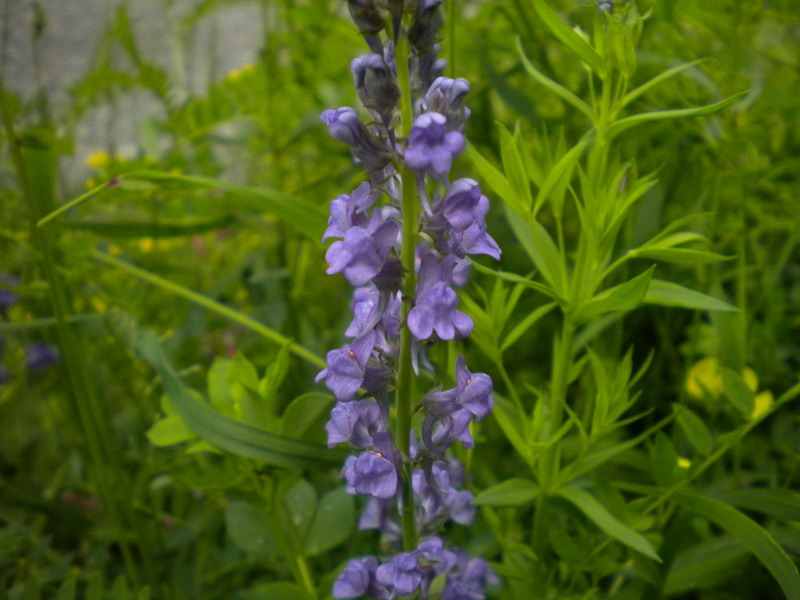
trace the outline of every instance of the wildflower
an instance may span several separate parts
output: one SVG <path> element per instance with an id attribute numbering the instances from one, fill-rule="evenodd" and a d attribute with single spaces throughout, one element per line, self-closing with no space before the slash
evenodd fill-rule
<path id="1" fill-rule="evenodd" d="M 396 105 L 400 96 L 400 92 L 394 77 L 382 54 L 373 53 L 354 59 L 351 64 L 351 69 L 354 75 L 357 93 L 364 106 L 373 110 L 388 124 L 391 118 L 392 111 Z"/>
<path id="2" fill-rule="evenodd" d="M 381 431 L 373 436 L 374 450 L 364 452 L 357 457 L 349 456 L 346 460 L 343 472 L 349 492 L 385 500 L 394 498 L 399 483 L 397 471 L 397 452 L 392 445 L 390 434 Z"/>
<path id="3" fill-rule="evenodd" d="M 435 331 L 441 340 L 450 340 L 457 336 L 466 338 L 473 330 L 473 322 L 467 315 L 455 309 L 458 302 L 457 295 L 450 285 L 454 261 L 447 258 L 440 264 L 432 253 L 428 253 L 422 258 L 416 292 L 417 296 L 416 303 L 408 314 L 408 327 L 417 339 L 429 339 Z"/>
<path id="4" fill-rule="evenodd" d="M 448 131 L 445 117 L 439 113 L 432 112 L 423 114 L 416 118 L 410 132 L 408 146 L 404 155 L 407 166 L 413 171 L 422 172 L 429 170 L 440 176 L 446 174 L 451 168 L 453 158 L 462 152 L 465 146 L 464 136 L 459 131 Z"/>
<path id="5" fill-rule="evenodd" d="M 410 594 L 418 589 L 422 580 L 423 574 L 418 562 L 417 557 L 415 552 L 397 554 L 390 562 L 378 567 L 376 571 L 376 578 L 378 582 L 388 587 L 393 588 L 396 593 L 400 595 L 406 595 Z"/>
<path id="6" fill-rule="evenodd" d="M 464 97 L 470 92 L 470 84 L 464 78 L 453 79 L 446 77 L 438 77 L 429 88 L 424 100 L 426 111 L 440 113 L 446 117 L 446 123 L 448 131 L 456 131 L 460 130 L 465 120 L 469 118 L 470 112 L 464 105 Z"/>
<path id="7" fill-rule="evenodd" d="M 335 242 L 331 245 L 326 253 L 326 259 L 329 265 L 327 273 L 332 274 L 342 272 L 346 279 L 354 286 L 360 286 L 367 283 L 379 274 L 398 235 L 400 228 L 399 223 L 393 219 L 389 219 L 377 227 L 364 228 L 356 226 L 348 229 L 345 233 L 343 240 Z"/>
<path id="8" fill-rule="evenodd" d="M 390 149 L 371 133 L 359 119 L 356 111 L 348 107 L 343 107 L 339 109 L 332 109 L 324 111 L 321 116 L 322 120 L 327 123 L 329 134 L 335 139 L 347 143 L 356 159 L 360 161 L 369 172 L 378 171 L 391 161 L 392 155 Z"/>
<path id="9" fill-rule="evenodd" d="M 371 192 L 371 186 L 366 182 L 362 182 L 352 194 L 342 194 L 330 203 L 330 215 L 327 228 L 322 238 L 323 242 L 332 237 L 337 238 L 343 238 L 347 230 L 354 226 L 367 227 L 369 220 L 367 211 L 375 202 L 377 194 Z"/>
<path id="10" fill-rule="evenodd" d="M 316 382 L 324 380 L 326 385 L 334 394 L 338 401 L 345 402 L 353 399 L 357 391 L 361 387 L 369 357 L 371 353 L 374 341 L 374 335 L 367 335 L 340 349 L 329 351 L 326 358 L 328 366 L 317 375 Z"/>
<path id="11" fill-rule="evenodd" d="M 112 160 L 109 154 L 105 150 L 101 150 L 92 153 L 88 155 L 84 163 L 89 167 L 96 170 L 100 170 L 104 169 L 110 165 Z"/>
<path id="12" fill-rule="evenodd" d="M 442 600 L 484 600 L 486 586 L 499 584 L 498 578 L 494 575 L 486 562 L 478 558 L 469 558 L 464 552 L 457 552 L 456 566 L 448 575 L 443 591 Z"/>
<path id="13" fill-rule="evenodd" d="M 339 443 L 351 442 L 356 448 L 365 448 L 371 446 L 373 442 L 373 436 L 380 430 L 385 430 L 388 414 L 382 414 L 379 405 L 370 400 L 361 400 L 348 402 L 338 402 L 331 411 L 331 417 L 326 426 L 328 437 L 328 446 L 332 448 Z"/>
<path id="14" fill-rule="evenodd" d="M 388 598 L 388 590 L 382 589 L 374 577 L 378 565 L 376 557 L 367 557 L 362 559 L 356 559 L 349 561 L 343 572 L 334 584 L 333 591 L 333 597 L 338 599 L 357 598 L 366 595 L 375 598 Z"/>
<path id="15" fill-rule="evenodd" d="M 454 231 L 462 232 L 475 223 L 483 224 L 488 210 L 488 199 L 482 195 L 478 183 L 471 179 L 464 178 L 455 181 L 449 186 L 448 191 L 443 201 L 443 214 Z"/>
<path id="16" fill-rule="evenodd" d="M 40 342 L 32 342 L 24 346 L 26 357 L 26 369 L 31 372 L 43 372 L 58 363 L 59 358 L 58 351 L 51 345 Z"/>

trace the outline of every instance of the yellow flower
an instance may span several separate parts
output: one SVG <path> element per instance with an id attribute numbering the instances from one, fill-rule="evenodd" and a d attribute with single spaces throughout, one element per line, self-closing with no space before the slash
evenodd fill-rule
<path id="1" fill-rule="evenodd" d="M 774 400 L 772 392 L 768 390 L 766 390 L 755 396 L 754 409 L 750 419 L 756 419 L 766 412 L 769 408 Z"/>
<path id="2" fill-rule="evenodd" d="M 240 79 L 245 75 L 250 73 L 255 70 L 255 65 L 251 63 L 243 66 L 228 73 L 226 77 L 227 81 L 236 81 Z"/>
<path id="3" fill-rule="evenodd" d="M 692 466 L 690 465 L 692 464 L 690 460 L 684 457 L 678 457 L 677 462 L 677 466 L 683 469 L 688 469 Z"/>
<path id="4" fill-rule="evenodd" d="M 102 150 L 91 153 L 86 159 L 85 164 L 89 167 L 96 170 L 100 170 L 108 166 L 111 162 L 111 156 L 105 151 Z"/>
<path id="5" fill-rule="evenodd" d="M 692 366 L 687 376 L 686 389 L 690 396 L 700 400 L 704 399 L 709 396 L 716 399 L 725 391 L 717 359 L 713 357 L 705 357 Z M 752 369 L 745 367 L 742 372 L 742 376 L 747 386 L 754 392 L 758 389 L 758 377 Z"/>

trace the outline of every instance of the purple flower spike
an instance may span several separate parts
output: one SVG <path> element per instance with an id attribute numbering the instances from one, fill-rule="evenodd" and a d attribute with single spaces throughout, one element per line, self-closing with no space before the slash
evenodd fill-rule
<path id="1" fill-rule="evenodd" d="M 326 385 L 334 394 L 338 401 L 345 402 L 352 400 L 362 384 L 367 365 L 374 343 L 375 338 L 374 334 L 369 334 L 339 349 L 327 352 L 327 368 L 322 370 L 314 381 L 319 382 L 324 379 Z"/>
<path id="2" fill-rule="evenodd" d="M 378 582 L 392 588 L 401 596 L 411 594 L 419 588 L 423 575 L 414 552 L 398 554 L 390 562 L 378 567 L 376 571 L 376 578 Z"/>
<path id="3" fill-rule="evenodd" d="M 420 267 L 416 301 L 408 316 L 408 326 L 414 336 L 420 340 L 430 338 L 435 331 L 441 340 L 450 340 L 457 336 L 463 338 L 469 336 L 473 328 L 473 322 L 467 315 L 456 309 L 458 298 L 454 290 L 450 287 L 455 256 L 451 259 L 447 258 L 441 265 L 431 252 L 423 257 Z"/>
<path id="4" fill-rule="evenodd" d="M 493 406 L 493 399 L 492 394 L 493 384 L 491 378 L 485 373 L 472 373 L 468 370 L 464 356 L 460 355 L 457 360 L 456 371 L 458 397 L 461 405 L 473 415 L 479 421 L 485 417 L 491 410 Z"/>
<path id="5" fill-rule="evenodd" d="M 5 286 L 0 288 L 0 314 L 5 315 L 7 309 L 18 301 L 18 297 L 10 288 L 18 286 L 20 282 L 18 278 L 15 276 L 0 274 L 0 283 Z"/>
<path id="6" fill-rule="evenodd" d="M 375 573 L 378 566 L 378 562 L 376 558 L 371 556 L 361 559 L 350 560 L 344 570 L 334 584 L 333 589 L 333 597 L 338 599 L 357 598 L 367 594 L 367 592 L 376 588 Z M 379 597 L 370 593 L 369 595 L 373 597 Z"/>
<path id="7" fill-rule="evenodd" d="M 484 560 L 478 558 L 470 559 L 464 552 L 458 552 L 455 572 L 448 574 L 442 597 L 443 600 L 484 600 L 486 585 L 496 585 L 500 581 Z"/>
<path id="8" fill-rule="evenodd" d="M 439 175 L 443 175 L 450 171 L 453 158 L 462 152 L 465 146 L 464 136 L 459 132 L 455 131 L 447 132 L 446 117 L 436 112 L 421 114 L 415 121 L 410 133 L 408 146 L 405 152 L 405 160 L 408 167 L 415 171 L 423 171 L 430 170 Z"/>
<path id="9" fill-rule="evenodd" d="M 363 105 L 374 110 L 386 122 L 390 121 L 391 114 L 400 96 L 400 92 L 394 77 L 382 54 L 373 53 L 354 59 L 351 63 L 351 67 L 355 80 L 356 90 Z"/>
<path id="10" fill-rule="evenodd" d="M 476 181 L 466 178 L 462 178 L 452 183 L 449 187 L 443 202 L 443 214 L 454 231 L 463 232 L 474 223 L 483 224 L 488 208 L 488 200 L 482 194 Z"/>

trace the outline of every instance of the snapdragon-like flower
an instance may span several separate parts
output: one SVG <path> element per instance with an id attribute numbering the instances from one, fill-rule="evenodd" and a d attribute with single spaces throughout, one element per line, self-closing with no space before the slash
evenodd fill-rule
<path id="1" fill-rule="evenodd" d="M 423 172 L 429 170 L 441 177 L 451 169 L 453 158 L 462 152 L 465 147 L 464 135 L 457 131 L 448 131 L 445 117 L 438 113 L 432 112 L 420 115 L 415 121 L 410 133 L 408 146 L 404 155 L 407 166 L 414 171 Z"/>
<path id="2" fill-rule="evenodd" d="M 374 342 L 374 333 L 371 333 L 339 349 L 327 352 L 327 361 L 328 367 L 319 372 L 316 378 L 317 383 L 324 380 L 326 385 L 340 402 L 352 400 L 362 385 L 367 365 Z"/>
<path id="3" fill-rule="evenodd" d="M 354 75 L 357 93 L 364 106 L 375 111 L 385 124 L 390 120 L 391 114 L 399 99 L 400 93 L 394 76 L 386 62 L 382 54 L 373 53 L 354 59 L 351 64 L 351 69 Z"/>
<path id="4" fill-rule="evenodd" d="M 377 213 L 373 213 L 374 217 L 369 227 L 365 228 L 357 226 L 349 228 L 345 233 L 343 240 L 335 242 L 329 247 L 326 253 L 326 259 L 329 265 L 328 274 L 342 273 L 349 282 L 355 286 L 364 285 L 377 276 L 382 270 L 400 229 L 399 223 L 391 218 L 378 225 Z"/>
<path id="5" fill-rule="evenodd" d="M 57 364 L 59 360 L 59 354 L 56 348 L 49 344 L 41 342 L 32 342 L 24 346 L 26 357 L 25 363 L 27 371 L 34 372 L 43 372 Z"/>
<path id="6" fill-rule="evenodd" d="M 390 162 L 392 158 L 391 149 L 372 134 L 360 120 L 356 111 L 348 106 L 337 109 L 332 109 L 324 111 L 321 116 L 322 120 L 327 123 L 329 134 L 335 139 L 347 143 L 356 159 L 362 163 L 368 172 L 375 172 L 380 170 Z"/>
<path id="7" fill-rule="evenodd" d="M 422 259 L 419 271 L 416 304 L 410 311 L 408 317 L 408 326 L 414 336 L 420 340 L 430 338 L 435 332 L 441 340 L 450 340 L 457 336 L 466 338 L 473 330 L 473 323 L 470 317 L 456 309 L 458 298 L 451 286 L 454 263 L 454 257 L 446 257 L 441 264 L 432 253 L 428 253 Z"/>
<path id="8" fill-rule="evenodd" d="M 362 182 L 352 194 L 343 194 L 330 203 L 330 215 L 327 228 L 322 238 L 323 242 L 330 238 L 343 238 L 348 230 L 355 226 L 365 228 L 369 225 L 368 209 L 374 204 L 378 194 L 373 193 L 368 182 Z"/>
<path id="9" fill-rule="evenodd" d="M 361 559 L 356 559 L 349 561 L 346 567 L 333 586 L 333 597 L 339 599 L 358 598 L 365 595 L 379 599 L 390 598 L 390 591 L 379 584 L 375 578 L 375 574 L 378 567 L 378 560 L 372 556 Z"/>
<path id="10" fill-rule="evenodd" d="M 338 402 L 331 411 L 331 417 L 326 426 L 328 437 L 327 445 L 331 448 L 340 443 L 350 443 L 359 448 L 367 448 L 373 444 L 373 436 L 380 431 L 385 431 L 388 419 L 388 414 L 384 414 L 379 405 L 371 400 L 359 400 L 361 401 Z"/>
<path id="11" fill-rule="evenodd" d="M 390 434 L 386 432 L 378 432 L 373 437 L 373 450 L 364 452 L 357 457 L 351 456 L 347 458 L 342 472 L 347 482 L 347 488 L 349 492 L 372 497 L 379 499 L 387 500 L 395 496 L 399 481 L 397 470 L 399 463 L 398 451 L 393 447 Z"/>
<path id="12" fill-rule="evenodd" d="M 426 111 L 440 113 L 446 117 L 446 123 L 448 131 L 460 131 L 465 120 L 469 118 L 470 112 L 464 105 L 464 97 L 470 92 L 470 84 L 464 78 L 453 79 L 446 77 L 438 77 L 429 88 L 424 100 Z"/>

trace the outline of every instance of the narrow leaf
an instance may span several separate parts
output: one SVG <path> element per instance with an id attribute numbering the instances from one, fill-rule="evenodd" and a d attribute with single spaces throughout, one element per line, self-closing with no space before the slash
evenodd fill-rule
<path id="1" fill-rule="evenodd" d="M 523 215 L 524 211 L 521 205 L 514 203 L 517 199 L 513 191 L 511 184 L 505 176 L 485 158 L 481 155 L 475 147 L 468 143 L 467 148 L 466 155 L 471 161 L 479 177 L 485 181 L 503 201 L 510 205 L 513 209 Z"/>
<path id="2" fill-rule="evenodd" d="M 480 506 L 522 506 L 530 503 L 540 494 L 540 489 L 535 483 L 528 479 L 518 478 L 514 478 L 490 487 L 481 492 L 474 498 L 473 503 Z"/>
<path id="3" fill-rule="evenodd" d="M 576 310 L 573 316 L 574 322 L 585 322 L 609 312 L 624 312 L 632 310 L 641 304 L 644 299 L 651 281 L 655 265 L 643 273 L 624 283 L 604 291 Z"/>
<path id="4" fill-rule="evenodd" d="M 704 264 L 730 260 L 734 258 L 707 251 L 683 248 L 641 248 L 632 250 L 628 253 L 631 257 L 680 264 Z"/>
<path id="5" fill-rule="evenodd" d="M 516 43 L 524 67 L 529 74 L 538 82 L 560 97 L 574 107 L 592 119 L 592 111 L 589 105 L 565 87 L 538 71 L 525 55 L 519 36 Z"/>
<path id="6" fill-rule="evenodd" d="M 589 142 L 591 136 L 584 136 L 578 143 L 565 154 L 558 161 L 549 172 L 539 191 L 534 205 L 533 212 L 534 217 L 541 208 L 546 199 L 550 196 L 554 189 L 561 183 L 568 182 L 577 163 L 581 157 Z M 559 194 L 562 198 L 558 206 L 554 206 L 555 213 L 560 214 L 561 210 L 560 204 L 563 204 L 563 194 Z"/>
<path id="7" fill-rule="evenodd" d="M 654 279 L 651 282 L 644 300 L 646 304 L 701 310 L 732 312 L 739 311 L 736 307 L 718 299 L 669 281 Z"/>
<path id="8" fill-rule="evenodd" d="M 500 134 L 501 155 L 504 169 L 512 189 L 517 199 L 514 204 L 519 206 L 526 212 L 530 211 L 533 201 L 530 187 L 529 178 L 525 170 L 522 158 L 517 147 L 514 137 L 502 124 L 498 123 Z"/>
<path id="9" fill-rule="evenodd" d="M 604 532 L 611 537 L 638 552 L 661 563 L 661 560 L 655 550 L 647 539 L 635 530 L 621 522 L 613 515 L 590 493 L 585 490 L 571 486 L 559 488 L 557 494 L 572 504 Z"/>
<path id="10" fill-rule="evenodd" d="M 699 454 L 705 456 L 709 455 L 713 448 L 713 438 L 709 429 L 703 421 L 697 414 L 687 407 L 676 403 L 672 407 L 675 414 L 677 423 L 688 440 Z"/>
<path id="11" fill-rule="evenodd" d="M 716 103 L 700 107 L 667 110 L 642 113 L 623 118 L 617 121 L 609 128 L 608 133 L 609 137 L 612 138 L 622 133 L 635 126 L 655 121 L 664 120 L 708 116 L 723 110 L 744 96 L 748 92 L 740 92 L 726 99 Z"/>
<path id="12" fill-rule="evenodd" d="M 606 64 L 600 55 L 590 46 L 588 42 L 561 19 L 547 4 L 544 0 L 534 0 L 533 6 L 540 18 L 556 37 L 560 41 L 590 67 L 601 79 L 605 78 L 607 70 Z"/>
<path id="13" fill-rule="evenodd" d="M 677 491 L 670 496 L 671 500 L 689 510 L 717 524 L 742 542 L 762 563 L 770 572 L 781 587 L 788 600 L 800 600 L 800 575 L 796 566 L 783 549 L 766 530 L 744 514 L 729 505 L 689 491 Z"/>
<path id="14" fill-rule="evenodd" d="M 640 86 L 631 91 L 626 94 L 622 101 L 622 105 L 625 106 L 644 93 L 664 81 L 678 74 L 703 62 L 706 59 L 701 59 L 675 66 L 659 74 Z"/>

